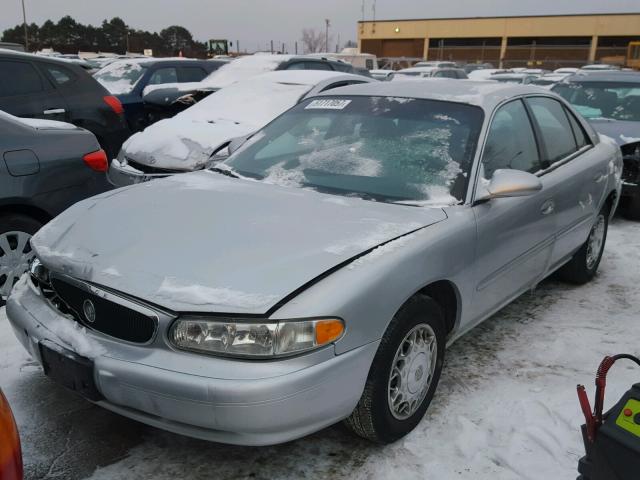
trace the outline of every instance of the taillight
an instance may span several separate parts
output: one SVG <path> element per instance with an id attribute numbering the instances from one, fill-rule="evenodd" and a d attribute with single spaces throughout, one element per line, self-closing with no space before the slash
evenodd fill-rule
<path id="1" fill-rule="evenodd" d="M 122 114 L 124 113 L 124 109 L 121 102 L 120 101 L 117 97 L 113 96 L 106 96 L 104 97 L 103 98 L 104 102 L 117 114 Z"/>
<path id="2" fill-rule="evenodd" d="M 23 480 L 23 468 L 21 451 L 19 435 L 17 430 L 13 416 L 8 403 L 1 390 L 0 393 L 0 478 L 3 480 Z"/>
<path id="3" fill-rule="evenodd" d="M 83 161 L 93 170 L 100 172 L 107 172 L 108 168 L 108 164 L 107 155 L 103 149 L 97 151 L 89 153 L 83 156 Z"/>

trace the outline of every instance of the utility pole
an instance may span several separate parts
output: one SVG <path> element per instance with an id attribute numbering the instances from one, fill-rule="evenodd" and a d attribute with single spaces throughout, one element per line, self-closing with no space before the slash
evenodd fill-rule
<path id="1" fill-rule="evenodd" d="M 25 0 L 22 0 L 23 20 L 24 33 L 25 47 L 25 51 L 29 52 L 28 34 L 28 30 L 26 16 L 25 4 Z"/>
<path id="2" fill-rule="evenodd" d="M 298 55 L 298 43 L 296 40 L 295 45 L 295 55 Z"/>
<path id="3" fill-rule="evenodd" d="M 326 25 L 325 45 L 325 52 L 329 53 L 329 48 L 328 44 L 329 38 L 329 33 L 330 21 L 329 19 L 325 19 Z"/>
<path id="4" fill-rule="evenodd" d="M 270 42 L 270 49 L 272 55 L 274 52 L 273 41 L 272 39 Z"/>

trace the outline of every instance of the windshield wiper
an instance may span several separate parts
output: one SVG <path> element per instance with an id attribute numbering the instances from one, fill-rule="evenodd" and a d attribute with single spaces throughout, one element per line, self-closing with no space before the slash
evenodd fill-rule
<path id="1" fill-rule="evenodd" d="M 233 178 L 238 179 L 241 177 L 229 169 L 224 169 L 217 167 L 212 167 L 208 170 Z"/>

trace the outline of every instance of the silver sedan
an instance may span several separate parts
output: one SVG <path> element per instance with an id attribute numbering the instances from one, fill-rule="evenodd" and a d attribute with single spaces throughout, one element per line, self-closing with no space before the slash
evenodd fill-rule
<path id="1" fill-rule="evenodd" d="M 421 421 L 437 388 L 447 345 L 556 270 L 567 282 L 586 283 L 596 275 L 605 243 L 609 219 L 617 206 L 622 164 L 619 148 L 599 135 L 560 97 L 539 88 L 490 82 L 413 82 L 347 86 L 304 100 L 249 139 L 227 161 L 211 169 L 121 189 L 78 203 L 42 229 L 31 241 L 37 257 L 8 300 L 7 314 L 21 343 L 43 366 L 46 374 L 107 409 L 160 428 L 213 441 L 252 445 L 274 444 L 298 438 L 342 420 L 357 434 L 382 444 L 400 439 Z"/>

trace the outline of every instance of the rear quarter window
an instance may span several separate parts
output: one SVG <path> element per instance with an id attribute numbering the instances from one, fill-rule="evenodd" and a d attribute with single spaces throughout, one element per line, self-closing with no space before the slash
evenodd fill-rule
<path id="1" fill-rule="evenodd" d="M 60 86 L 71 84 L 76 79 L 76 75 L 68 69 L 61 66 L 48 64 L 41 64 L 41 68 L 44 69 L 55 85 Z"/>

